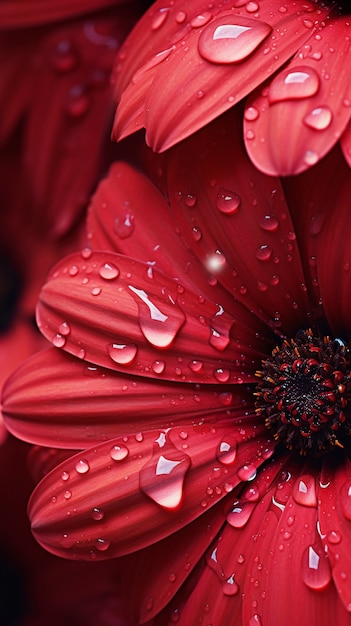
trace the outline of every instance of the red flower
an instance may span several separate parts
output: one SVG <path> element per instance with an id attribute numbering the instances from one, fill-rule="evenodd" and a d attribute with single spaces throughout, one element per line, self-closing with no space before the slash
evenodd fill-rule
<path id="1" fill-rule="evenodd" d="M 123 163 L 115 164 L 91 201 L 86 238 L 90 247 L 66 258 L 54 268 L 42 290 L 37 312 L 39 329 L 55 345 L 26 361 L 4 386 L 3 413 L 10 432 L 33 443 L 67 450 L 67 458 L 40 480 L 28 507 L 34 535 L 50 552 L 73 559 L 99 560 L 123 555 L 127 590 L 136 622 L 229 625 L 347 625 L 351 624 L 350 551 L 351 532 L 350 399 L 351 382 L 350 327 L 350 234 L 349 222 L 350 172 L 338 145 L 316 167 L 293 179 L 266 177 L 251 164 L 240 139 L 237 110 L 232 109 L 164 155 L 162 177 L 168 201 L 145 176 Z"/>
<path id="2" fill-rule="evenodd" d="M 114 137 L 121 138 L 145 126 L 147 143 L 156 151 L 163 151 L 193 133 L 249 95 L 245 105 L 243 134 L 248 153 L 257 167 L 269 175 L 287 175 L 299 173 L 315 164 L 340 140 L 345 159 L 351 163 L 351 90 L 349 78 L 350 52 L 350 21 L 346 9 L 342 13 L 338 3 L 299 0 L 285 3 L 280 0 L 240 1 L 216 1 L 210 4 L 199 0 L 188 3 L 178 0 L 170 4 L 159 0 L 145 14 L 122 47 L 116 67 L 116 95 L 119 102 L 114 125 Z"/>

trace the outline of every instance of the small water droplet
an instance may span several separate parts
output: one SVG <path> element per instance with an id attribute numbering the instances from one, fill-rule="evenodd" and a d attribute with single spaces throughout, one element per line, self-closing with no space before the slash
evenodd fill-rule
<path id="1" fill-rule="evenodd" d="M 258 260 L 263 261 L 268 261 L 271 257 L 273 251 L 272 250 L 268 245 L 264 244 L 259 247 L 256 251 L 255 255 Z"/>
<path id="2" fill-rule="evenodd" d="M 165 8 L 161 8 L 153 17 L 151 27 L 152 30 L 157 30 L 161 28 L 165 22 L 168 16 L 169 10 L 167 7 Z"/>
<path id="3" fill-rule="evenodd" d="M 102 278 L 106 280 L 112 280 L 119 276 L 119 270 L 113 263 L 109 263 L 107 262 L 100 268 L 99 273 Z"/>
<path id="4" fill-rule="evenodd" d="M 194 195 L 189 193 L 189 194 L 186 195 L 184 199 L 184 203 L 187 204 L 185 205 L 191 208 L 194 207 L 197 202 L 197 197 Z"/>
<path id="5" fill-rule="evenodd" d="M 96 521 L 98 521 L 102 520 L 104 516 L 104 512 L 100 509 L 98 507 L 94 507 L 92 510 L 91 515 L 92 519 Z"/>
<path id="6" fill-rule="evenodd" d="M 351 521 L 351 482 L 347 481 L 343 483 L 340 489 L 340 494 L 339 498 L 340 502 L 340 506 L 343 514 L 346 518 Z"/>
<path id="7" fill-rule="evenodd" d="M 230 596 L 236 595 L 239 591 L 239 587 L 234 578 L 234 574 L 232 574 L 224 583 L 222 588 L 225 595 Z"/>
<path id="8" fill-rule="evenodd" d="M 80 474 L 84 474 L 88 472 L 90 468 L 88 461 L 84 459 L 80 459 L 80 460 L 76 462 L 75 467 L 76 471 Z"/>
<path id="9" fill-rule="evenodd" d="M 100 287 L 94 287 L 93 289 L 92 287 L 91 293 L 93 296 L 97 296 L 101 294 L 102 290 Z"/>
<path id="10" fill-rule="evenodd" d="M 214 371 L 214 376 L 220 383 L 224 383 L 228 381 L 230 377 L 230 371 L 227 369 L 219 368 Z"/>
<path id="11" fill-rule="evenodd" d="M 150 498 L 160 506 L 167 509 L 174 509 L 178 507 L 181 502 L 183 494 L 183 485 L 186 474 L 190 466 L 190 457 L 183 452 L 179 450 L 172 444 L 165 442 L 162 447 L 162 454 L 160 454 L 160 444 L 154 445 L 152 457 L 143 467 L 140 472 L 140 489 Z"/>
<path id="12" fill-rule="evenodd" d="M 201 56 L 208 61 L 221 64 L 236 63 L 242 61 L 252 54 L 270 33 L 272 31 L 270 24 L 237 15 L 232 17 L 226 16 L 217 18 L 208 24 L 201 33 L 198 42 L 198 49 Z"/>
<path id="13" fill-rule="evenodd" d="M 278 229 L 279 223 L 278 219 L 276 217 L 269 215 L 264 215 L 259 221 L 259 226 L 264 230 L 270 232 L 274 232 Z"/>
<path id="14" fill-rule="evenodd" d="M 101 551 L 107 551 L 111 544 L 111 541 L 106 539 L 100 538 L 99 537 L 96 541 L 95 545 L 98 550 Z"/>
<path id="15" fill-rule="evenodd" d="M 216 201 L 216 205 L 219 211 L 225 214 L 231 215 L 236 213 L 240 205 L 241 199 L 239 195 L 232 191 L 227 190 L 221 187 L 218 192 Z"/>
<path id="16" fill-rule="evenodd" d="M 335 545 L 339 544 L 341 542 L 342 538 L 340 532 L 333 530 L 329 532 L 327 536 L 327 541 L 332 544 Z"/>
<path id="17" fill-rule="evenodd" d="M 262 622 L 258 614 L 255 614 L 249 619 L 248 626 L 262 626 Z"/>
<path id="18" fill-rule="evenodd" d="M 243 528 L 247 523 L 254 509 L 255 505 L 254 503 L 242 502 L 238 501 L 234 502 L 232 511 L 227 514 L 227 520 L 230 525 L 235 528 Z"/>
<path id="19" fill-rule="evenodd" d="M 185 11 L 178 11 L 175 17 L 176 22 L 179 24 L 180 24 L 184 23 L 187 17 L 187 15 Z"/>
<path id="20" fill-rule="evenodd" d="M 64 494 L 64 498 L 67 500 L 71 498 L 72 496 L 72 492 L 69 490 L 65 490 Z"/>
<path id="21" fill-rule="evenodd" d="M 313 68 L 305 66 L 297 67 L 280 72 L 276 78 L 272 82 L 269 88 L 268 97 L 270 104 L 292 99 L 301 99 L 315 95 L 319 88 L 320 82 L 318 74 Z"/>
<path id="22" fill-rule="evenodd" d="M 305 549 L 302 556 L 302 575 L 304 583 L 311 589 L 316 590 L 321 590 L 326 588 L 331 579 L 331 572 L 328 558 L 326 553 L 324 550 L 322 545 L 317 544 L 308 546 Z"/>
<path id="23" fill-rule="evenodd" d="M 128 457 L 129 451 L 127 447 L 123 444 L 117 444 L 113 446 L 112 446 L 110 450 L 110 455 L 113 460 L 118 461 L 122 461 Z"/>
<path id="24" fill-rule="evenodd" d="M 52 342 L 55 347 L 60 348 L 64 347 L 64 346 L 66 342 L 66 338 L 60 334 L 56 334 L 53 339 Z"/>
<path id="25" fill-rule="evenodd" d="M 253 106 L 250 106 L 246 108 L 244 114 L 244 119 L 247 121 L 255 121 L 259 116 L 259 112 L 257 108 Z"/>
<path id="26" fill-rule="evenodd" d="M 67 40 L 61 40 L 57 45 L 54 54 L 53 59 L 53 63 L 54 67 L 58 72 L 62 73 L 66 73 L 72 71 L 76 67 L 77 63 L 77 57 L 74 50 L 71 42 Z"/>
<path id="27" fill-rule="evenodd" d="M 218 460 L 225 465 L 230 465 L 235 461 L 237 452 L 237 441 L 232 437 L 227 437 L 221 441 L 217 447 L 216 454 Z"/>
<path id="28" fill-rule="evenodd" d="M 108 345 L 108 353 L 111 359 L 116 363 L 122 365 L 127 365 L 133 362 L 136 356 L 137 352 L 137 346 L 133 344 L 117 344 L 116 343 Z"/>
<path id="29" fill-rule="evenodd" d="M 203 362 L 198 360 L 194 360 L 189 363 L 189 368 L 195 373 L 200 373 L 203 368 Z"/>
<path id="30" fill-rule="evenodd" d="M 193 239 L 197 242 L 199 242 L 200 241 L 202 237 L 202 233 L 200 229 L 196 226 L 192 228 L 192 233 Z"/>
<path id="31" fill-rule="evenodd" d="M 307 150 L 304 155 L 303 159 L 306 165 L 312 166 L 314 165 L 318 162 L 319 158 L 318 153 L 313 150 Z"/>
<path id="32" fill-rule="evenodd" d="M 240 480 L 245 481 L 249 481 L 253 480 L 256 476 L 257 472 L 256 468 L 252 463 L 248 463 L 239 468 L 237 474 Z"/>
<path id="33" fill-rule="evenodd" d="M 194 17 L 190 22 L 191 27 L 196 28 L 200 28 L 206 25 L 212 18 L 212 14 L 209 12 L 205 12 Z"/>
<path id="34" fill-rule="evenodd" d="M 292 495 L 294 499 L 297 503 L 307 507 L 316 507 L 317 503 L 315 481 L 312 475 L 307 475 L 307 474 L 299 477 L 294 483 L 292 491 Z"/>
<path id="35" fill-rule="evenodd" d="M 157 374 L 162 374 L 165 368 L 165 362 L 163 361 L 157 360 L 153 362 L 152 366 L 152 370 Z"/>
<path id="36" fill-rule="evenodd" d="M 63 471 L 61 474 L 61 478 L 63 481 L 67 481 L 69 479 L 70 475 L 67 471 Z"/>
<path id="37" fill-rule="evenodd" d="M 63 336 L 67 336 L 70 334 L 71 330 L 70 325 L 66 322 L 64 322 L 60 324 L 59 329 L 59 334 L 61 334 Z"/>
<path id="38" fill-rule="evenodd" d="M 113 228 L 116 235 L 121 239 L 125 239 L 132 235 L 134 231 L 135 227 L 135 220 L 134 215 L 128 213 L 122 217 L 119 217 L 115 219 Z"/>
<path id="39" fill-rule="evenodd" d="M 79 271 L 79 270 L 78 266 L 74 265 L 70 267 L 68 271 L 69 275 L 73 277 L 77 275 Z"/>
<path id="40" fill-rule="evenodd" d="M 80 118 L 84 116 L 87 112 L 90 106 L 90 102 L 85 89 L 83 85 L 76 85 L 70 89 L 66 106 L 66 110 L 69 115 L 73 118 Z"/>
<path id="41" fill-rule="evenodd" d="M 320 233 L 323 226 L 324 221 L 324 217 L 323 214 L 318 213 L 311 217 L 309 227 L 309 232 L 312 236 L 316 236 Z"/>

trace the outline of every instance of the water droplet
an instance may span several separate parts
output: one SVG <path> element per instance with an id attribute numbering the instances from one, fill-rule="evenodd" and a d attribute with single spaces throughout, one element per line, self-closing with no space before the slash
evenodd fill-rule
<path id="1" fill-rule="evenodd" d="M 71 498 L 72 494 L 73 493 L 69 490 L 65 490 L 64 494 L 64 498 L 67 500 Z"/>
<path id="2" fill-rule="evenodd" d="M 180 11 L 176 14 L 175 19 L 178 24 L 182 24 L 186 20 L 187 16 L 186 12 L 184 11 Z"/>
<path id="3" fill-rule="evenodd" d="M 239 591 L 239 587 L 234 578 L 234 574 L 232 574 L 224 583 L 222 588 L 225 595 L 231 596 L 236 595 Z"/>
<path id="4" fill-rule="evenodd" d="M 333 530 L 329 532 L 327 536 L 327 541 L 332 544 L 335 545 L 339 544 L 341 542 L 342 538 L 340 532 Z"/>
<path id="5" fill-rule="evenodd" d="M 262 622 L 258 614 L 255 614 L 249 619 L 248 626 L 262 626 Z"/>
<path id="6" fill-rule="evenodd" d="M 66 342 L 66 338 L 60 334 L 56 334 L 53 339 L 52 342 L 55 347 L 60 348 L 64 347 L 64 346 Z"/>
<path id="7" fill-rule="evenodd" d="M 227 437 L 221 441 L 217 447 L 216 454 L 218 460 L 225 465 L 230 465 L 235 461 L 237 452 L 237 441 L 232 437 Z"/>
<path id="8" fill-rule="evenodd" d="M 221 271 L 226 264 L 226 259 L 224 255 L 221 251 L 217 249 L 215 252 L 209 255 L 206 261 L 206 265 L 209 271 L 214 272 L 216 272 Z"/>
<path id="9" fill-rule="evenodd" d="M 292 99 L 301 99 L 315 95 L 319 88 L 320 82 L 318 74 L 313 68 L 305 66 L 296 67 L 292 70 L 286 70 L 281 72 L 272 82 L 269 88 L 268 97 L 270 104 Z"/>
<path id="10" fill-rule="evenodd" d="M 200 54 L 204 59 L 213 63 L 227 64 L 240 62 L 247 58 L 264 41 L 271 31 L 271 27 L 266 23 L 236 15 L 232 17 L 219 17 L 206 26 L 200 35 L 198 43 L 198 49 Z"/>
<path id="11" fill-rule="evenodd" d="M 263 261 L 268 261 L 271 257 L 273 251 L 272 250 L 268 245 L 264 244 L 259 247 L 256 251 L 255 255 L 258 260 Z"/>
<path id="12" fill-rule="evenodd" d="M 320 233 L 323 226 L 324 221 L 324 217 L 323 214 L 318 213 L 311 217 L 311 218 L 309 226 L 309 232 L 312 236 L 316 236 Z"/>
<path id="13" fill-rule="evenodd" d="M 101 294 L 102 289 L 99 287 L 94 287 L 93 289 L 92 287 L 91 293 L 93 296 L 97 296 Z"/>
<path id="14" fill-rule="evenodd" d="M 181 502 L 183 494 L 183 485 L 186 474 L 190 466 L 190 457 L 183 452 L 179 450 L 172 444 L 165 442 L 162 447 L 162 454 L 160 454 L 160 444 L 154 445 L 152 457 L 143 467 L 140 472 L 140 488 L 146 495 L 163 508 L 170 509 L 174 509 L 178 507 Z"/>
<path id="15" fill-rule="evenodd" d="M 194 360 L 189 363 L 189 368 L 195 373 L 200 373 L 203 368 L 203 363 L 202 361 Z"/>
<path id="16" fill-rule="evenodd" d="M 136 356 L 137 352 L 137 346 L 133 344 L 118 344 L 114 343 L 109 345 L 107 349 L 108 349 L 108 353 L 111 359 L 116 363 L 122 365 L 127 365 L 133 362 Z"/>
<path id="17" fill-rule="evenodd" d="M 106 551 L 110 546 L 111 545 L 111 541 L 106 539 L 100 538 L 99 537 L 96 541 L 95 545 L 98 550 L 101 551 Z"/>
<path id="18" fill-rule="evenodd" d="M 212 18 L 212 14 L 209 12 L 205 12 L 202 14 L 198 15 L 190 21 L 190 25 L 194 28 L 200 28 L 206 25 Z"/>
<path id="19" fill-rule="evenodd" d="M 75 53 L 71 42 L 67 40 L 61 40 L 57 45 L 54 53 L 53 62 L 54 67 L 58 72 L 65 73 L 69 72 L 75 68 L 77 63 L 77 57 Z"/>
<path id="20" fill-rule="evenodd" d="M 230 377 L 230 371 L 227 369 L 219 368 L 214 371 L 214 376 L 220 383 L 224 383 L 228 381 Z"/>
<path id="21" fill-rule="evenodd" d="M 104 512 L 100 509 L 96 507 L 95 506 L 92 510 L 91 515 L 92 519 L 96 521 L 98 521 L 102 520 L 104 516 Z"/>
<path id="22" fill-rule="evenodd" d="M 184 203 L 187 204 L 185 205 L 191 208 L 194 207 L 197 201 L 197 197 L 192 194 L 187 194 L 184 199 Z"/>
<path id="23" fill-rule="evenodd" d="M 147 340 L 153 345 L 159 348 L 165 348 L 170 346 L 173 342 L 177 334 L 185 321 L 185 316 L 179 307 L 174 304 L 167 309 L 168 315 L 161 311 L 150 299 L 146 292 L 129 285 L 129 288 L 136 297 L 139 310 L 139 324 L 142 332 Z"/>
<path id="24" fill-rule="evenodd" d="M 73 277 L 77 275 L 79 271 L 79 270 L 78 266 L 74 265 L 70 267 L 68 271 L 69 275 Z"/>
<path id="25" fill-rule="evenodd" d="M 234 192 L 227 190 L 223 188 L 220 188 L 217 195 L 216 204 L 217 207 L 222 213 L 231 215 L 236 213 L 240 205 L 241 199 L 239 195 Z"/>
<path id="26" fill-rule="evenodd" d="M 246 7 L 247 12 L 252 13 L 254 13 L 258 11 L 259 10 L 259 6 L 258 3 L 251 0 L 247 3 L 245 9 Z"/>
<path id="27" fill-rule="evenodd" d="M 326 106 L 322 107 L 318 107 L 314 108 L 311 112 L 306 115 L 303 121 L 308 126 L 313 129 L 318 130 L 325 130 L 330 126 L 332 119 L 333 114 L 330 108 Z"/>
<path id="28" fill-rule="evenodd" d="M 165 363 L 164 361 L 156 360 L 152 365 L 152 369 L 156 374 L 160 374 L 164 371 L 165 367 Z"/>
<path id="29" fill-rule="evenodd" d="M 230 525 L 235 528 L 243 528 L 247 523 L 254 509 L 255 505 L 254 503 L 242 502 L 238 501 L 234 502 L 233 509 L 227 515 L 227 520 Z"/>
<path id="30" fill-rule="evenodd" d="M 89 108 L 90 104 L 85 88 L 81 85 L 76 85 L 70 89 L 66 106 L 66 110 L 69 115 L 74 118 L 80 118 L 84 116 L 87 112 Z"/>
<path id="31" fill-rule="evenodd" d="M 67 481 L 68 480 L 70 476 L 68 472 L 67 471 L 63 471 L 61 474 L 61 478 L 63 481 Z"/>
<path id="32" fill-rule="evenodd" d="M 295 482 L 293 486 L 292 493 L 295 502 L 304 506 L 311 507 L 316 507 L 317 503 L 315 483 L 313 476 L 305 474 L 299 477 Z"/>
<path id="33" fill-rule="evenodd" d="M 328 558 L 323 548 L 323 546 L 318 544 L 313 546 L 311 545 L 306 547 L 302 556 L 302 575 L 304 583 L 311 589 L 316 590 L 321 590 L 326 588 L 331 579 L 331 572 Z"/>
<path id="34" fill-rule="evenodd" d="M 75 467 L 76 471 L 80 474 L 84 474 L 88 472 L 90 468 L 88 461 L 84 459 L 80 459 L 80 460 L 76 462 Z"/>
<path id="35" fill-rule="evenodd" d="M 118 277 L 119 273 L 120 273 L 118 268 L 112 263 L 106 263 L 100 268 L 99 273 L 102 278 L 106 280 L 112 280 Z"/>
<path id="36" fill-rule="evenodd" d="M 253 106 L 250 106 L 246 108 L 244 114 L 244 119 L 247 121 L 255 121 L 259 116 L 259 112 L 257 108 Z"/>
<path id="37" fill-rule="evenodd" d="M 319 158 L 318 153 L 313 150 L 307 150 L 304 155 L 303 159 L 306 165 L 312 166 L 314 165 L 318 162 Z"/>
<path id="38" fill-rule="evenodd" d="M 340 487 L 340 497 L 339 495 L 340 502 L 340 506 L 343 514 L 347 519 L 351 521 L 351 482 L 347 481 Z"/>
<path id="39" fill-rule="evenodd" d="M 253 464 L 249 463 L 250 464 L 246 464 L 239 468 L 237 474 L 240 480 L 245 481 L 249 481 L 253 480 L 256 476 L 257 472 L 256 468 Z"/>
<path id="40" fill-rule="evenodd" d="M 67 336 L 70 334 L 71 330 L 70 326 L 67 322 L 63 322 L 59 327 L 59 333 L 63 336 Z"/>
<path id="41" fill-rule="evenodd" d="M 122 217 L 116 218 L 114 222 L 114 231 L 117 236 L 121 239 L 125 239 L 129 237 L 133 232 L 135 228 L 135 219 L 133 215 L 128 213 Z"/>
<path id="42" fill-rule="evenodd" d="M 121 444 L 117 445 L 117 444 L 113 446 L 112 446 L 110 450 L 110 455 L 113 460 L 117 461 L 121 461 L 127 458 L 129 451 L 127 447 L 125 445 Z"/>
<path id="43" fill-rule="evenodd" d="M 169 11 L 170 10 L 166 7 L 167 8 L 161 8 L 154 16 L 152 20 L 151 29 L 154 30 L 158 30 L 165 22 L 167 18 Z"/>
<path id="44" fill-rule="evenodd" d="M 270 232 L 274 232 L 278 229 L 279 223 L 278 219 L 276 217 L 269 215 L 264 215 L 259 221 L 259 226 L 264 230 Z"/>
<path id="45" fill-rule="evenodd" d="M 196 226 L 192 228 L 192 233 L 193 239 L 197 242 L 199 242 L 200 241 L 202 237 L 202 233 L 200 229 Z"/>

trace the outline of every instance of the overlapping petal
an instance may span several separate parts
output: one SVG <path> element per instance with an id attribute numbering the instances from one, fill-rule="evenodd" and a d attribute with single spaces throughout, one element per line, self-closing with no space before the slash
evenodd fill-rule
<path id="1" fill-rule="evenodd" d="M 317 35 L 312 34 L 290 63 L 271 80 L 258 90 L 248 99 L 244 116 L 244 137 L 247 150 L 252 161 L 260 170 L 270 175 L 288 175 L 297 174 L 309 168 L 325 156 L 340 138 L 347 126 L 351 116 L 351 83 L 348 69 L 351 57 L 350 36 L 350 23 L 347 17 L 336 17 L 321 28 Z"/>
<path id="2" fill-rule="evenodd" d="M 162 380 L 153 380 L 114 372 L 77 359 L 59 350 L 52 348 L 35 355 L 24 363 L 8 381 L 4 389 L 2 410 L 8 430 L 21 439 L 45 446 L 82 449 L 118 436 L 128 436 L 141 432 L 149 427 L 150 414 L 153 416 L 153 426 L 165 429 L 175 425 L 185 425 L 200 421 L 233 420 L 240 419 L 252 404 L 251 396 L 245 386 L 238 386 L 235 391 L 229 386 L 208 387 L 181 383 L 172 384 Z"/>
<path id="3" fill-rule="evenodd" d="M 157 2 L 146 14 L 134 31 L 122 52 L 116 69 L 118 106 L 114 128 L 114 137 L 121 138 L 145 125 L 147 142 L 154 150 L 163 151 L 196 131 L 238 102 L 288 60 L 308 38 L 310 33 L 329 12 L 328 8 L 305 2 L 284 5 L 282 12 L 280 0 L 263 1 L 251 8 L 237 2 L 234 10 L 230 3 L 212 3 L 211 7 L 197 3 L 191 10 L 180 1 L 167 8 L 163 2 Z M 139 57 L 139 67 L 130 57 L 148 38 L 151 42 Z"/>
<path id="4" fill-rule="evenodd" d="M 21 0 L 4 0 L 0 6 L 0 20 L 1 28 L 18 28 L 41 24 L 45 24 L 57 20 L 70 18 L 87 13 L 95 10 L 114 5 L 123 4 L 125 0 L 91 0 Z"/>
<path id="5" fill-rule="evenodd" d="M 218 502 L 240 482 L 254 477 L 259 466 L 272 454 L 273 445 L 267 437 L 265 428 L 253 429 L 252 417 L 247 416 L 249 436 L 245 429 L 245 418 L 237 426 L 218 422 L 213 425 L 202 423 L 185 428 L 174 427 L 165 431 L 148 430 L 135 437 L 118 438 L 98 445 L 72 457 L 51 471 L 38 485 L 32 496 L 29 509 L 33 532 L 39 543 L 56 554 L 70 558 L 96 559 L 117 556 L 142 548 L 169 535 L 201 515 L 203 511 Z"/>

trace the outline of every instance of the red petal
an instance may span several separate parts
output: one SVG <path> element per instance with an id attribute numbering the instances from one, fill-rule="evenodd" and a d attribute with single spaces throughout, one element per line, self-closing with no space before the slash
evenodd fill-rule
<path id="1" fill-rule="evenodd" d="M 35 538 L 52 553 L 70 558 L 109 558 L 142 548 L 171 534 L 199 516 L 221 499 L 241 481 L 254 478 L 257 468 L 272 452 L 272 446 L 267 440 L 264 425 L 260 434 L 248 422 L 255 439 L 247 440 L 244 421 L 237 427 L 216 424 L 187 426 L 186 435 L 180 426 L 163 431 L 146 431 L 135 438 L 126 437 L 108 441 L 71 458 L 56 468 L 41 481 L 33 493 L 29 506 L 29 511 Z"/>
<path id="2" fill-rule="evenodd" d="M 344 132 L 351 115 L 351 85 L 349 79 L 350 35 L 350 23 L 346 17 L 333 19 L 321 31 L 318 37 L 312 36 L 288 65 L 262 90 L 250 98 L 246 106 L 244 132 L 246 147 L 253 163 L 262 171 L 271 175 L 288 175 L 300 173 L 318 162 L 335 144 Z"/>
<path id="3" fill-rule="evenodd" d="M 185 382 L 196 382 L 225 383 L 250 381 L 255 370 L 262 357 L 254 332 L 239 324 L 236 328 L 235 320 L 220 307 L 187 290 L 178 282 L 159 272 L 148 265 L 114 253 L 96 252 L 85 254 L 72 255 L 56 266 L 41 293 L 37 312 L 38 323 L 44 335 L 58 347 L 63 348 L 74 355 L 110 369 L 161 379 Z"/>
<path id="4" fill-rule="evenodd" d="M 20 438 L 30 442 L 48 446 L 82 449 L 105 440 L 140 432 L 147 428 L 151 419 L 153 427 L 168 428 L 173 425 L 218 419 L 233 421 L 242 418 L 252 403 L 252 397 L 245 387 L 238 386 L 233 396 L 233 389 L 225 386 L 207 387 L 170 383 L 125 375 L 84 363 L 58 350 L 52 348 L 35 355 L 21 366 L 6 383 L 3 393 L 2 410 L 8 430 Z"/>
<path id="5" fill-rule="evenodd" d="M 45 219 L 55 234 L 60 235 L 75 223 L 86 203 L 101 168 L 101 148 L 107 137 L 112 98 L 110 83 L 110 71 L 117 48 L 131 24 L 130 8 L 124 12 L 114 13 L 57 28 L 42 40 L 37 53 L 35 70 L 33 74 L 33 97 L 26 130 L 25 157 L 33 187 L 35 202 L 41 217 L 45 207 Z M 46 116 L 49 108 L 51 116 Z"/>
<path id="6" fill-rule="evenodd" d="M 195 135 L 172 150 L 169 156 L 169 197 L 183 227 L 187 243 L 216 279 L 245 306 L 273 328 L 287 332 L 294 330 L 300 325 L 305 326 L 308 307 L 305 290 L 305 282 L 293 224 L 282 191 L 279 180 L 264 176 L 252 165 L 245 153 L 235 127 L 235 110 L 229 112 Z"/>
<path id="7" fill-rule="evenodd" d="M 280 0 L 261 3 L 259 13 L 248 12 L 245 6 L 235 8 L 235 14 L 230 4 L 227 9 L 221 4 L 202 7 L 202 20 L 198 14 L 198 7 L 189 14 L 189 8 L 178 2 L 161 14 L 158 3 L 149 11 L 134 32 L 124 51 L 127 69 L 122 68 L 121 86 L 126 84 L 124 72 L 130 77 L 128 54 L 137 56 L 136 37 L 144 44 L 146 38 L 153 38 L 155 30 L 158 49 L 153 45 L 147 49 L 148 55 L 140 57 L 139 72 L 133 86 L 138 95 L 131 96 L 132 86 L 130 82 L 128 98 L 122 100 L 115 120 L 114 135 L 118 136 L 133 132 L 133 126 L 128 124 L 128 117 L 134 120 L 137 112 L 140 121 L 140 102 L 144 99 L 145 114 L 144 124 L 147 130 L 147 142 L 154 150 L 163 151 L 191 134 L 234 105 L 290 58 L 309 36 L 305 15 L 306 5 L 303 1 L 285 6 L 282 13 Z M 170 55 L 150 69 L 150 64 L 156 64 L 155 55 L 167 49 L 173 44 L 174 48 Z M 328 11 L 321 8 L 315 19 L 322 19 Z M 141 74 L 143 63 L 145 68 L 146 83 L 144 85 Z M 120 118 L 127 121 L 123 128 L 118 126 Z M 186 17 L 179 26 L 179 12 Z M 150 87 L 150 71 L 155 78 Z M 307 6 L 313 12 L 316 7 L 312 4 Z M 219 34 L 226 27 L 223 35 Z M 284 31 L 284 38 L 279 34 Z"/>
<path id="8" fill-rule="evenodd" d="M 125 0 L 91 0 L 4 0 L 0 5 L 0 22 L 2 28 L 15 28 L 31 26 L 35 26 L 53 21 L 70 18 L 102 8 L 119 4 L 123 4 Z"/>
<path id="9" fill-rule="evenodd" d="M 343 151 L 344 157 L 346 160 L 349 166 L 351 167 L 351 122 L 349 122 L 347 127 L 341 138 L 341 146 Z"/>

